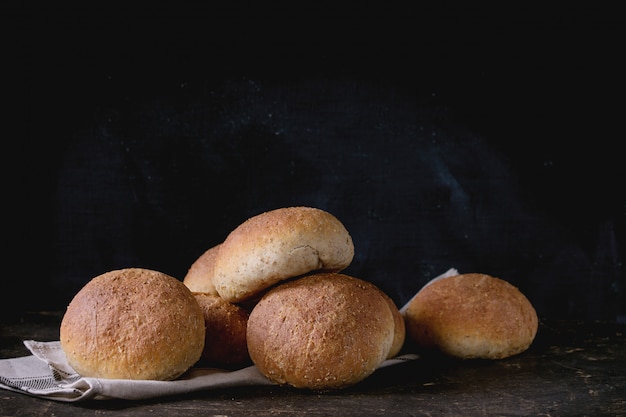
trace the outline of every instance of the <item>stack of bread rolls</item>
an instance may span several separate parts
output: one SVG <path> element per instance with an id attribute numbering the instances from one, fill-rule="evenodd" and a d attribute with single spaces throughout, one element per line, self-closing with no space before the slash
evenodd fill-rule
<path id="1" fill-rule="evenodd" d="M 372 283 L 339 272 L 349 266 L 354 256 L 353 241 L 345 226 L 332 214 L 317 208 L 299 206 L 282 208 L 262 213 L 248 219 L 232 231 L 221 244 L 207 250 L 193 263 L 183 281 L 196 296 L 211 296 L 249 312 L 246 328 L 245 344 L 250 359 L 266 377 L 275 383 L 320 390 L 342 388 L 357 383 L 372 373 L 385 359 L 397 355 L 404 343 L 405 333 L 404 321 L 393 301 Z M 211 344 L 208 330 L 206 346 Z"/>
<path id="2" fill-rule="evenodd" d="M 317 208 L 299 206 L 280 208 L 251 217 L 233 230 L 222 243 L 208 249 L 192 263 L 182 281 L 150 269 L 130 268 L 107 272 L 91 280 L 73 298 L 61 322 L 61 345 L 71 366 L 84 377 L 166 380 L 176 378 L 198 362 L 236 367 L 251 361 L 271 381 L 296 387 L 322 390 L 342 388 L 357 383 L 375 371 L 385 360 L 398 354 L 405 341 L 405 322 L 394 302 L 372 283 L 340 273 L 351 264 L 354 254 L 353 240 L 343 224 L 332 214 Z"/>

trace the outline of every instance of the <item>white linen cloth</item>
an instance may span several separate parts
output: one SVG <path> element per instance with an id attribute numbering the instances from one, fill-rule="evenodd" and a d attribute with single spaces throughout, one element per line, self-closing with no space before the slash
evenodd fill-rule
<path id="1" fill-rule="evenodd" d="M 233 387 L 257 385 L 274 385 L 261 374 L 255 366 L 249 366 L 238 370 L 230 371 L 206 368 L 192 368 L 182 376 L 172 381 L 130 380 L 94 378 L 81 377 L 69 366 L 59 341 L 43 342 L 28 340 L 23 342 L 33 355 L 16 358 L 0 360 L 0 387 L 5 389 L 52 400 L 71 402 L 93 399 L 117 399 L 138 400 L 206 390 Z M 408 354 L 383 362 L 381 368 L 417 358 L 417 355 Z"/>

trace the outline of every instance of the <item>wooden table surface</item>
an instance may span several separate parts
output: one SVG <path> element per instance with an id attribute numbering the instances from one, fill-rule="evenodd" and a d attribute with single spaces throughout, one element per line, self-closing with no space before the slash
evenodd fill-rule
<path id="1" fill-rule="evenodd" d="M 146 401 L 96 400 L 77 403 L 65 403 L 46 400 L 0 389 L 0 417 L 9 416 L 155 416 L 278 416 L 287 415 L 322 416 L 326 415 L 359 416 L 418 416 L 441 415 L 470 416 L 503 415 L 537 416 L 626 416 L 626 325 L 610 323 L 566 322 L 542 322 L 536 340 L 529 350 L 518 356 L 498 361 L 459 361 L 435 357 L 429 357 L 379 370 L 360 384 L 338 392 L 317 393 L 276 386 L 249 387 L 207 391 Z M 4 319 L 0 325 L 0 358 L 12 358 L 29 354 L 21 342 L 25 339 L 57 340 L 61 313 L 27 313 Z"/>

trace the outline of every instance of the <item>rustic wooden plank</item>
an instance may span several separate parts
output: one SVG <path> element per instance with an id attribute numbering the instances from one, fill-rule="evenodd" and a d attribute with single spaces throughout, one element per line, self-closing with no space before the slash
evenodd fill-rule
<path id="1" fill-rule="evenodd" d="M 360 384 L 342 391 L 321 393 L 276 386 L 215 390 L 146 401 L 126 401 L 110 400 L 68 404 L 34 398 L 0 389 L 0 416 L 48 416 L 52 415 L 151 416 L 158 414 L 170 416 L 252 416 L 257 417 L 282 415 L 343 416 L 444 415 L 483 416 L 488 415 L 626 415 L 626 326 L 606 323 L 556 322 L 541 324 L 536 341 L 528 351 L 515 357 L 499 361 L 457 361 L 430 355 L 416 361 L 380 370 Z M 25 338 L 52 340 L 58 333 L 59 313 L 27 314 L 18 319 L 0 324 L 0 358 L 6 358 L 28 353 L 20 341 Z"/>

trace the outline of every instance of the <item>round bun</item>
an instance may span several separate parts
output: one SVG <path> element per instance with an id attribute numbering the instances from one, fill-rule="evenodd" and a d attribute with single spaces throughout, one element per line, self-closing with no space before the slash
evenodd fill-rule
<path id="1" fill-rule="evenodd" d="M 391 359 L 399 354 L 404 345 L 406 337 L 406 326 L 404 317 L 394 302 L 387 294 L 372 283 L 367 281 L 363 281 L 362 284 L 372 286 L 386 301 L 394 319 L 394 335 L 391 347 L 386 359 Z"/>
<path id="2" fill-rule="evenodd" d="M 386 301 L 392 313 L 394 321 L 394 336 L 391 348 L 387 356 L 387 359 L 393 358 L 399 354 L 404 345 L 406 337 L 406 326 L 405 321 L 403 316 L 400 312 L 393 300 L 384 292 L 376 287 L 380 292 L 380 293 Z"/>
<path id="3" fill-rule="evenodd" d="M 232 302 L 240 302 L 256 296 L 280 281 L 316 271 L 328 271 L 337 272 L 347 267 L 352 261 L 354 254 L 354 248 L 352 239 L 345 227 L 338 219 L 329 213 L 320 209 L 308 207 L 286 207 L 262 213 L 247 220 L 230 233 L 222 244 L 216 259 L 213 282 L 219 295 L 226 300 Z"/>
<path id="4" fill-rule="evenodd" d="M 535 310 L 529 301 L 516 287 L 505 281 L 485 274 L 470 273 L 443 278 L 426 285 L 409 303 L 405 316 L 408 335 L 420 346 L 426 348 L 435 348 L 448 355 L 464 359 L 476 358 L 489 359 L 500 359 L 523 352 L 530 346 L 535 337 L 538 327 L 538 319 Z"/>
<path id="5" fill-rule="evenodd" d="M 193 293 L 204 314 L 206 333 L 204 348 L 201 359 L 205 362 L 215 365 L 239 365 L 250 361 L 247 348 L 246 337 L 246 332 L 249 313 L 241 307 L 226 301 L 218 296 L 206 293 Z"/>
<path id="6" fill-rule="evenodd" d="M 247 334 L 248 348 L 252 360 L 262 374 L 275 383 L 316 390 L 324 390 L 344 388 L 359 382 L 375 371 L 388 356 L 394 340 L 394 318 L 387 302 L 373 285 L 360 279 L 337 273 L 316 273 L 277 285 L 266 293 L 255 306 L 250 315 Z"/>
<path id="7" fill-rule="evenodd" d="M 182 374 L 198 361 L 203 350 L 205 334 L 203 314 L 191 291 L 178 280 L 161 272 L 138 268 L 130 268 L 107 272 L 92 279 L 71 300 L 63 317 L 60 328 L 60 342 L 69 364 L 80 376 L 113 379 L 171 380 Z"/>
<path id="8" fill-rule="evenodd" d="M 192 292 L 205 293 L 216 295 L 218 294 L 213 283 L 214 264 L 220 246 L 220 244 L 212 247 L 207 250 L 193 262 L 183 280 L 183 282 Z"/>

